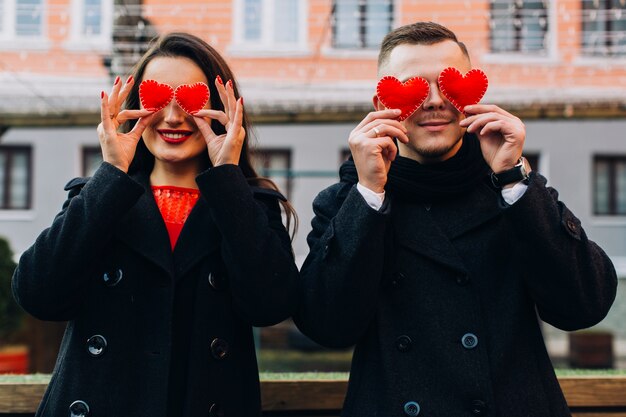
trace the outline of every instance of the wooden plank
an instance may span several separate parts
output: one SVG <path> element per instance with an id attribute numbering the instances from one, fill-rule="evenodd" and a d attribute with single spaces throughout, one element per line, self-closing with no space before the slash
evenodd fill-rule
<path id="1" fill-rule="evenodd" d="M 347 388 L 347 380 L 277 380 L 277 381 L 261 381 L 263 411 L 283 411 L 314 410 L 328 412 L 341 409 Z M 589 376 L 568 377 L 558 378 L 566 398 L 576 417 L 626 417 L 626 376 L 609 376 L 605 377 Z M 0 413 L 34 413 L 42 397 L 47 385 L 45 382 L 21 383 L 7 382 L 0 384 Z"/>
<path id="2" fill-rule="evenodd" d="M 0 383 L 0 413 L 34 413 L 40 402 L 47 386 L 47 383 Z"/>
<path id="3" fill-rule="evenodd" d="M 571 407 L 626 407 L 626 376 L 609 376 L 605 377 L 591 376 L 565 376 L 558 379 L 568 404 Z"/>
<path id="4" fill-rule="evenodd" d="M 311 380 L 295 381 L 261 381 L 262 404 L 263 410 L 271 411 L 288 410 L 341 410 L 347 390 L 347 380 Z"/>

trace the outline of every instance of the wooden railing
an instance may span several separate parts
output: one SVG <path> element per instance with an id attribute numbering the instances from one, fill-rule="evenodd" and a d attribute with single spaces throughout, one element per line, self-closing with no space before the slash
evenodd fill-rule
<path id="1" fill-rule="evenodd" d="M 325 379 L 323 374 L 313 379 L 308 373 L 302 380 L 295 374 L 290 374 L 289 379 L 275 379 L 271 377 L 262 377 L 261 387 L 264 416 L 281 416 L 286 417 L 305 416 L 338 416 L 342 405 L 348 382 L 345 377 L 334 379 Z M 560 376 L 559 381 L 574 417 L 626 417 L 626 375 L 611 375 L 605 376 L 586 375 L 582 376 Z M 39 381 L 29 377 L 12 376 L 0 379 L 0 416 L 5 417 L 16 415 L 25 416 L 33 415 L 46 388 L 48 379 L 42 376 Z"/>

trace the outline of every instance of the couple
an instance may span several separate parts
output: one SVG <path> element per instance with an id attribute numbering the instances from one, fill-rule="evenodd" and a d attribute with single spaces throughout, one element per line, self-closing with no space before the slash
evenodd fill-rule
<path id="1" fill-rule="evenodd" d="M 570 416 L 544 346 L 537 316 L 566 331 L 591 326 L 606 316 L 616 292 L 616 273 L 606 254 L 586 236 L 577 218 L 557 198 L 557 193 L 521 158 L 525 136 L 524 123 L 495 105 L 472 105 L 458 112 L 441 93 L 436 80 L 443 68 L 472 69 L 467 50 L 447 28 L 433 23 L 415 23 L 394 30 L 384 38 L 378 62 L 380 76 L 391 75 L 403 80 L 417 75 L 429 81 L 429 96 L 415 113 L 400 123 L 397 109 L 386 109 L 374 96 L 374 109 L 349 135 L 352 158 L 340 168 L 341 182 L 321 192 L 313 204 L 315 215 L 308 241 L 311 251 L 300 272 L 294 263 L 289 236 L 281 217 L 281 204 L 289 223 L 294 212 L 273 184 L 257 176 L 249 161 L 247 117 L 232 74 L 222 57 L 202 40 L 187 34 L 163 35 L 144 56 L 126 82 L 117 78 L 110 94 L 102 93 L 98 133 L 105 162 L 91 178 L 74 179 L 65 187 L 70 196 L 51 225 L 22 256 L 14 277 L 14 293 L 21 306 L 40 319 L 69 321 L 55 371 L 36 416 L 146 416 L 260 416 L 259 382 L 251 327 L 273 325 L 291 316 L 306 335 L 325 346 L 356 346 L 343 416 Z M 190 111 L 172 96 L 162 109 L 142 107 L 139 86 L 145 79 L 172 86 L 208 83 L 211 98 L 202 110 Z"/>

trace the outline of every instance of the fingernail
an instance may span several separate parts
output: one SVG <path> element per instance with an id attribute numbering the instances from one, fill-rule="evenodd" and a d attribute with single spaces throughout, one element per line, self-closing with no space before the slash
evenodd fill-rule
<path id="1" fill-rule="evenodd" d="M 104 93 L 105 95 L 104 91 L 101 91 L 101 99 L 105 98 L 104 97 Z"/>
<path id="2" fill-rule="evenodd" d="M 126 81 L 126 85 L 127 84 L 133 81 L 133 77 L 131 74 Z"/>
<path id="3" fill-rule="evenodd" d="M 119 83 L 120 79 L 120 77 L 118 76 L 115 78 L 114 85 L 117 85 Z"/>
<path id="4" fill-rule="evenodd" d="M 232 80 L 229 80 L 227 83 L 227 84 L 229 88 L 233 88 L 233 85 Z"/>
<path id="5" fill-rule="evenodd" d="M 240 97 L 241 104 L 243 107 L 244 101 L 243 97 Z"/>
<path id="6" fill-rule="evenodd" d="M 220 75 L 217 75 L 216 79 L 219 84 L 222 85 L 223 85 L 223 83 L 222 79 Z"/>
<path id="7" fill-rule="evenodd" d="M 399 109 L 395 109 L 392 111 L 396 114 L 400 114 L 401 112 L 401 110 Z"/>

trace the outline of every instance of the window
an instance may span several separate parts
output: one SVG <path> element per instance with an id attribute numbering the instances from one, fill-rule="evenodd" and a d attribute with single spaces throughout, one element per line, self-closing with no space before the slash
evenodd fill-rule
<path id="1" fill-rule="evenodd" d="M 266 177 L 272 180 L 279 188 L 280 192 L 289 198 L 291 187 L 291 151 L 287 149 L 255 149 L 252 154 L 252 163 L 259 176 Z"/>
<path id="2" fill-rule="evenodd" d="M 582 53 L 588 56 L 626 56 L 626 1 L 622 0 L 583 0 L 582 27 L 583 32 L 582 37 L 583 48 Z"/>
<path id="3" fill-rule="evenodd" d="M 102 20 L 103 16 L 102 9 L 102 0 L 84 0 L 82 15 L 82 34 L 89 36 L 100 35 L 102 32 Z"/>
<path id="4" fill-rule="evenodd" d="M 24 37 L 38 37 L 43 35 L 43 20 L 42 16 L 43 10 L 43 0 L 16 0 L 16 10 L 15 33 L 17 36 Z"/>
<path id="5" fill-rule="evenodd" d="M 490 19 L 490 37 L 491 51 L 497 53 L 509 52 L 520 53 L 529 53 L 546 52 L 547 46 L 548 20 L 546 2 L 542 0 L 491 0 Z"/>
<path id="6" fill-rule="evenodd" d="M 594 162 L 594 214 L 599 215 L 626 215 L 626 156 L 596 156 Z"/>
<path id="7" fill-rule="evenodd" d="M 97 147 L 84 147 L 82 153 L 82 176 L 87 177 L 92 176 L 99 167 L 103 161 L 101 148 Z"/>
<path id="8" fill-rule="evenodd" d="M 238 17 L 236 21 L 240 24 L 236 25 L 235 37 L 238 44 L 243 45 L 260 46 L 272 49 L 279 48 L 290 49 L 304 47 L 304 43 L 306 31 L 305 6 L 305 0 L 238 0 L 236 4 Z"/>
<path id="9" fill-rule="evenodd" d="M 340 48 L 365 49 L 374 49 L 379 47 L 385 35 L 391 30 L 393 21 L 393 0 L 335 0 L 333 4 L 333 48 Z"/>
<path id="10" fill-rule="evenodd" d="M 31 209 L 31 147 L 18 147 L 0 146 L 0 209 L 6 210 L 19 209 Z"/>

